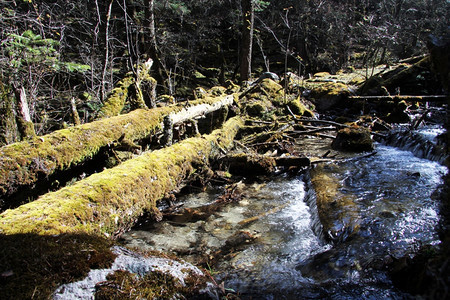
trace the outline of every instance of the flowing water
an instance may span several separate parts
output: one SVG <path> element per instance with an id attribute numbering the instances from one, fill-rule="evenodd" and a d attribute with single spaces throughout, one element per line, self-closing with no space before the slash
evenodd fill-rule
<path id="1" fill-rule="evenodd" d="M 394 288 L 385 267 L 395 259 L 408 255 L 413 255 L 422 245 L 436 245 L 440 243 L 436 229 L 439 219 L 439 206 L 434 194 L 442 183 L 442 177 L 448 170 L 437 162 L 415 156 L 412 152 L 377 143 L 376 155 L 355 160 L 327 164 L 323 171 L 339 180 L 341 193 L 352 194 L 359 216 L 359 229 L 354 235 L 342 242 L 330 243 L 324 240 L 315 202 L 315 193 L 311 186 L 308 174 L 292 176 L 281 176 L 267 183 L 239 183 L 238 189 L 242 195 L 238 201 L 210 210 L 208 214 L 195 218 L 176 219 L 143 225 L 123 235 L 123 243 L 129 246 L 174 253 L 190 262 L 197 263 L 206 257 L 215 257 L 211 262 L 211 270 L 217 282 L 224 282 L 226 288 L 238 292 L 241 299 L 402 299 L 409 296 Z M 214 203 L 221 191 L 217 188 L 205 192 L 189 195 L 182 199 L 185 208 L 203 208 Z M 232 243 L 240 236 L 245 236 L 236 243 Z M 323 148 L 321 143 L 315 151 Z"/>

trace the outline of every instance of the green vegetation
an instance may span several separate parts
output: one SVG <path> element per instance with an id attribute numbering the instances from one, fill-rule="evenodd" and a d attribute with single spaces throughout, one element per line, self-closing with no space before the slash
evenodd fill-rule
<path id="1" fill-rule="evenodd" d="M 72 185 L 42 196 L 37 200 L 23 205 L 13 210 L 7 210 L 0 215 L 0 234 L 34 233 L 44 235 L 49 235 L 65 233 L 85 233 L 112 236 L 116 236 L 134 224 L 137 218 L 145 211 L 150 211 L 155 208 L 156 202 L 173 190 L 186 178 L 195 172 L 195 166 L 205 163 L 217 148 L 225 148 L 230 145 L 240 126 L 242 126 L 240 119 L 236 117 L 227 121 L 223 128 L 203 137 L 191 138 L 168 148 L 146 153 L 136 158 L 123 163 L 118 166 L 93 175 Z"/>
<path id="2" fill-rule="evenodd" d="M 18 234 L 8 235 L 0 234 L 0 299 L 49 299 L 56 288 L 61 284 L 79 280 L 86 276 L 91 269 L 110 267 L 115 257 L 111 251 L 112 241 L 101 237 L 78 234 L 71 235 L 67 234 L 53 236 L 49 235 L 45 236 L 30 234 Z"/>
<path id="3" fill-rule="evenodd" d="M 56 131 L 48 135 L 37 137 L 29 141 L 25 141 L 13 144 L 0 148 L 0 192 L 7 195 L 16 191 L 18 187 L 34 184 L 39 178 L 53 174 L 56 170 L 64 170 L 96 155 L 101 149 L 117 141 L 123 136 L 128 140 L 135 141 L 147 137 L 160 129 L 164 116 L 181 111 L 182 106 L 172 106 L 168 107 L 162 107 L 150 110 L 139 109 L 126 114 Z M 192 104 L 212 104 L 222 99 L 206 98 L 198 101 L 193 101 Z"/>

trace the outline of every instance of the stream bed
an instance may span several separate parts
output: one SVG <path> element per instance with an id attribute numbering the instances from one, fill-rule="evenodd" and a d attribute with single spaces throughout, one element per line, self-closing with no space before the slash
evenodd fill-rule
<path id="1" fill-rule="evenodd" d="M 409 296 L 394 287 L 387 273 L 387 267 L 392 261 L 408 255 L 414 255 L 423 245 L 438 245 L 439 202 L 435 197 L 442 183 L 442 177 L 448 169 L 437 162 L 415 156 L 412 152 L 377 143 L 375 155 L 358 159 L 326 164 L 322 171 L 340 180 L 340 193 L 351 194 L 356 204 L 359 217 L 358 231 L 345 240 L 332 243 L 325 240 L 315 203 L 315 193 L 311 186 L 309 174 L 285 175 L 279 176 L 267 182 L 238 183 L 235 187 L 240 195 L 239 200 L 210 209 L 202 209 L 205 214 L 142 224 L 122 236 L 122 243 L 127 246 L 147 250 L 154 250 L 172 253 L 189 262 L 206 264 L 217 282 L 223 282 L 227 291 L 234 292 L 242 299 L 403 299 Z M 211 188 L 204 192 L 187 195 L 180 199 L 185 210 L 210 207 L 223 192 L 220 188 Z M 327 150 L 318 138 L 315 151 Z M 314 144 L 309 138 L 305 144 Z"/>

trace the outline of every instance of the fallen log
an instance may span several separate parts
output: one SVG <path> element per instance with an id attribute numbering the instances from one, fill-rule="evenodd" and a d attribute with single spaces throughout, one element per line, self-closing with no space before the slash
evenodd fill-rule
<path id="1" fill-rule="evenodd" d="M 151 109 L 139 109 L 126 114 L 56 131 L 48 135 L 37 137 L 29 141 L 25 141 L 12 144 L 0 148 L 0 210 L 4 205 L 7 197 L 18 191 L 22 187 L 35 185 L 38 181 L 51 175 L 58 171 L 66 170 L 83 162 L 99 153 L 102 148 L 108 146 L 121 139 L 125 139 L 129 141 L 136 141 L 152 135 L 163 128 L 162 122 L 165 116 L 169 116 L 174 124 L 190 120 L 195 116 L 200 116 L 217 110 L 233 103 L 234 99 L 231 95 L 226 97 L 209 98 L 191 102 L 191 107 L 174 106 Z"/>
<path id="2" fill-rule="evenodd" d="M 316 193 L 316 201 L 318 213 L 326 238 L 334 243 L 338 243 L 346 240 L 355 233 L 359 231 L 360 216 L 357 204 L 355 203 L 356 199 L 352 195 L 341 192 L 341 184 L 339 180 L 331 175 L 332 171 L 325 170 L 322 166 L 317 166 L 310 171 L 312 184 Z M 329 164 L 327 168 L 333 168 Z"/>
<path id="3" fill-rule="evenodd" d="M 382 100 L 405 101 L 424 102 L 441 101 L 446 101 L 446 100 L 448 96 L 444 95 L 422 95 L 418 96 L 414 95 L 392 95 L 390 96 L 383 95 L 379 96 L 351 96 L 347 97 L 350 99 L 365 100 Z"/>
<path id="4" fill-rule="evenodd" d="M 275 160 L 277 166 L 290 167 L 309 167 L 311 163 L 309 158 L 305 157 L 297 156 L 285 156 L 281 157 L 276 157 Z"/>
<path id="5" fill-rule="evenodd" d="M 238 116 L 227 121 L 221 129 L 216 130 L 211 134 L 187 139 L 170 147 L 147 153 L 123 163 L 118 166 L 90 176 L 70 186 L 65 187 L 55 192 L 47 193 L 35 201 L 23 205 L 17 208 L 4 211 L 0 216 L 0 234 L 7 234 L 32 233 L 43 235 L 50 235 L 66 233 L 85 233 L 98 235 L 115 236 L 132 226 L 136 220 L 145 211 L 156 211 L 156 202 L 178 186 L 185 179 L 195 171 L 195 166 L 203 163 L 215 154 L 218 148 L 225 148 L 231 145 L 235 135 L 243 123 Z"/>

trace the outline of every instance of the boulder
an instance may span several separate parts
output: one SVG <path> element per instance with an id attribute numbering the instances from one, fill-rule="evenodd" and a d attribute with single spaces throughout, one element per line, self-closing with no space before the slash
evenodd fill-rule
<path id="1" fill-rule="evenodd" d="M 345 151 L 358 152 L 370 151 L 374 149 L 373 141 L 371 137 L 370 133 L 367 129 L 360 127 L 350 127 L 339 130 L 337 135 L 332 144 L 332 148 L 336 150 L 341 150 Z"/>

